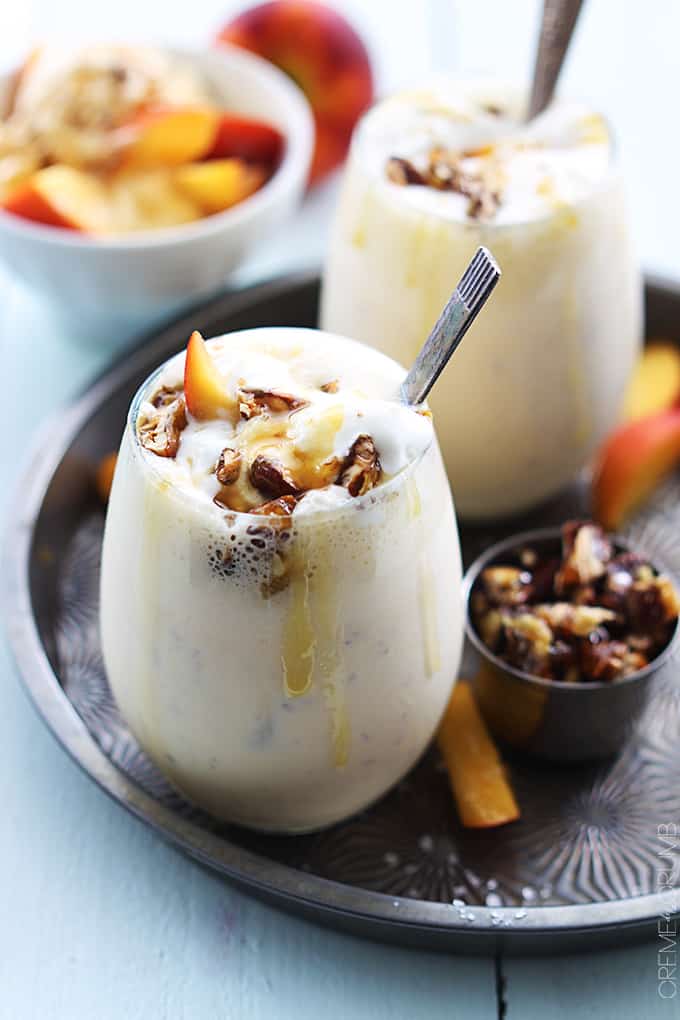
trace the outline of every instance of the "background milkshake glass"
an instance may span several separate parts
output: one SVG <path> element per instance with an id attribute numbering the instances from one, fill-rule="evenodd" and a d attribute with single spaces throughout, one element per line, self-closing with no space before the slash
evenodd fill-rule
<path id="1" fill-rule="evenodd" d="M 407 365 L 412 360 L 468 260 L 479 245 L 489 246 L 503 269 L 503 277 L 474 332 L 456 355 L 455 367 L 442 378 L 431 398 L 437 432 L 460 515 L 475 520 L 520 512 L 556 493 L 574 478 L 616 420 L 641 338 L 641 283 L 630 244 L 622 185 L 605 121 L 577 104 L 556 104 L 528 128 L 521 124 L 522 96 L 492 83 L 448 83 L 390 98 L 367 114 L 355 134 L 333 230 L 322 295 L 322 327 L 368 342 Z M 399 186 L 388 179 L 385 169 L 390 156 L 402 156 L 414 161 L 434 145 L 463 153 L 473 171 L 491 170 L 501 203 L 489 218 L 469 216 L 470 200 L 464 195 L 423 186 Z"/>

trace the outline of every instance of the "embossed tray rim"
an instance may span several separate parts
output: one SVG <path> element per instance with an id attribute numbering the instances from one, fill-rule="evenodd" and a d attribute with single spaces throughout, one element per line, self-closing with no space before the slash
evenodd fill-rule
<path id="1" fill-rule="evenodd" d="M 136 785 L 112 763 L 94 739 L 68 699 L 53 670 L 40 637 L 31 599 L 29 574 L 34 527 L 51 480 L 65 453 L 101 402 L 154 358 L 155 347 L 166 354 L 169 333 L 186 336 L 195 326 L 198 315 L 204 321 L 238 313 L 297 288 L 313 287 L 319 278 L 315 272 L 283 277 L 220 296 L 156 331 L 102 373 L 69 408 L 56 414 L 39 430 L 8 516 L 4 546 L 3 597 L 6 630 L 22 684 L 39 716 L 71 758 L 115 801 L 148 825 L 173 846 L 261 898 L 284 909 L 343 930 L 401 944 L 474 953 L 494 951 L 499 948 L 516 953 L 584 950 L 652 935 L 659 919 L 680 914 L 677 891 L 672 890 L 623 899 L 579 905 L 526 906 L 521 925 L 513 921 L 518 908 L 474 906 L 475 926 L 461 923 L 454 908 L 447 904 L 392 896 L 309 874 L 246 849 L 174 813 Z M 647 290 L 677 301 L 680 314 L 680 286 L 661 279 L 647 279 Z M 507 919 L 512 925 L 499 930 Z"/>

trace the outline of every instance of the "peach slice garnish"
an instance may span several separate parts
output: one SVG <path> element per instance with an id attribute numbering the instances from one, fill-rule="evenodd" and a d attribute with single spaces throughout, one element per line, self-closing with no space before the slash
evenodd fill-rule
<path id="1" fill-rule="evenodd" d="M 189 339 L 186 355 L 184 378 L 184 389 L 186 404 L 191 415 L 199 420 L 207 420 L 218 418 L 232 417 L 238 413 L 237 401 L 228 394 L 225 382 L 210 354 L 204 339 L 198 331 L 194 331 Z"/>
<path id="2" fill-rule="evenodd" d="M 627 517 L 647 499 L 658 485 L 680 461 L 680 408 L 671 408 L 625 424 L 616 429 L 603 444 L 594 465 L 592 498 L 594 515 L 605 528 L 615 530 L 620 527 Z"/>
<path id="3" fill-rule="evenodd" d="M 490 828 L 518 820 L 520 812 L 498 752 L 479 711 L 469 683 L 457 681 L 438 731 L 437 741 L 446 765 L 460 820 L 466 828 Z"/>
<path id="4" fill-rule="evenodd" d="M 118 457 L 117 452 L 111 452 L 102 458 L 98 463 L 95 474 L 95 487 L 100 498 L 103 503 L 107 503 L 110 495 L 113 479 Z"/>
<path id="5" fill-rule="evenodd" d="M 624 415 L 627 420 L 635 420 L 669 408 L 680 401 L 680 349 L 671 343 L 658 341 L 647 345 L 639 359 L 630 381 L 624 403 Z"/>

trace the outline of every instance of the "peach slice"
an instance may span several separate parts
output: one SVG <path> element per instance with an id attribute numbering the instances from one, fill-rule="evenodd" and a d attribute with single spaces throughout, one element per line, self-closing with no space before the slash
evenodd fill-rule
<path id="1" fill-rule="evenodd" d="M 209 159 L 218 159 L 236 157 L 256 163 L 265 163 L 274 168 L 279 163 L 284 145 L 284 137 L 278 130 L 266 123 L 249 118 L 229 113 L 221 114 L 212 148 L 208 155 Z"/>
<path id="2" fill-rule="evenodd" d="M 95 474 L 95 486 L 100 499 L 105 505 L 109 498 L 118 456 L 117 452 L 111 452 L 102 458 L 98 463 Z"/>
<path id="3" fill-rule="evenodd" d="M 184 378 L 184 390 L 187 407 L 192 416 L 200 420 L 207 420 L 222 417 L 233 416 L 237 411 L 237 404 L 235 398 L 230 397 L 226 389 L 225 383 L 210 354 L 202 336 L 198 331 L 194 331 L 189 339 L 186 355 Z"/>
<path id="4" fill-rule="evenodd" d="M 107 197 L 111 205 L 111 229 L 116 232 L 147 230 L 176 226 L 197 220 L 204 214 L 201 208 L 177 187 L 174 168 L 151 170 L 120 171 L 111 178 Z"/>
<path id="5" fill-rule="evenodd" d="M 446 765 L 460 820 L 466 828 L 488 828 L 502 825 L 519 819 L 520 812 L 496 747 L 480 714 L 469 683 L 460 680 L 455 686 L 438 732 L 438 744 Z"/>
<path id="6" fill-rule="evenodd" d="M 78 231 L 93 232 L 103 232 L 110 228 L 109 214 L 105 189 L 94 175 L 62 165 L 55 165 L 38 171 L 10 191 L 3 201 L 3 207 L 12 214 L 40 223 Z"/>
<path id="7" fill-rule="evenodd" d="M 680 348 L 670 343 L 659 340 L 649 344 L 644 350 L 633 372 L 624 401 L 624 417 L 628 420 L 635 420 L 669 408 L 680 401 Z"/>
<path id="8" fill-rule="evenodd" d="M 594 465 L 592 498 L 594 516 L 607 529 L 616 530 L 632 512 L 646 500 L 655 488 L 673 469 L 680 461 L 680 408 L 671 408 L 623 425 L 614 431 L 604 443 Z"/>
<path id="9" fill-rule="evenodd" d="M 222 211 L 240 202 L 258 190 L 267 181 L 268 171 L 264 166 L 251 166 L 241 159 L 229 158 L 189 164 L 176 170 L 174 179 L 178 189 L 199 206 L 204 213 L 212 214 Z"/>
<path id="10" fill-rule="evenodd" d="M 2 204 L 7 211 L 39 223 L 95 234 L 116 234 L 178 225 L 196 220 L 203 215 L 202 209 L 176 187 L 172 170 L 118 172 L 107 182 L 100 181 L 95 175 L 62 165 L 55 165 L 33 174 L 25 181 L 12 188 Z"/>
<path id="11" fill-rule="evenodd" d="M 118 140 L 122 148 L 122 165 L 129 169 L 148 169 L 175 166 L 205 158 L 213 146 L 221 114 L 219 110 L 210 108 L 174 108 L 158 107 L 145 110 L 130 123 L 119 129 Z"/>

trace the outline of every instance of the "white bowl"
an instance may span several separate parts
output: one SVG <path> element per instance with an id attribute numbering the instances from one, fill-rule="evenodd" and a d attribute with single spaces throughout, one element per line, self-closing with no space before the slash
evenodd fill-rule
<path id="1" fill-rule="evenodd" d="M 282 130 L 287 142 L 281 164 L 266 186 L 233 208 L 188 224 L 103 239 L 34 223 L 0 210 L 0 256 L 22 280 L 52 302 L 51 310 L 72 332 L 97 338 L 102 331 L 136 328 L 193 300 L 217 290 L 254 245 L 294 211 L 305 187 L 314 140 L 314 126 L 309 106 L 302 92 L 288 77 L 266 61 L 238 48 L 199 51 L 171 50 L 177 57 L 192 61 L 211 82 L 226 109 L 265 120 Z M 7 76 L 0 80 L 0 88 L 7 88 Z"/>

